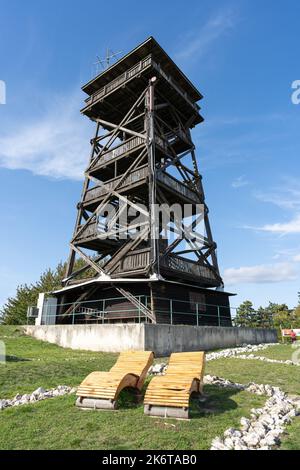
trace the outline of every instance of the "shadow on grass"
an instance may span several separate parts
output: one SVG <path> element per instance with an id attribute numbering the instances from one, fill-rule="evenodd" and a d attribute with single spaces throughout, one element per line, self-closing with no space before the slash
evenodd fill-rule
<path id="1" fill-rule="evenodd" d="M 236 409 L 238 406 L 236 402 L 231 398 L 236 394 L 240 393 L 240 390 L 231 389 L 225 388 L 221 388 L 209 385 L 205 385 L 204 394 L 202 397 L 193 399 L 193 396 L 190 401 L 190 418 L 200 418 L 204 416 L 211 415 L 219 415 L 224 413 L 230 410 Z"/>
<path id="2" fill-rule="evenodd" d="M 5 362 L 29 362 L 32 360 L 25 358 L 18 357 L 16 356 L 11 356 L 9 355 L 5 357 Z"/>
<path id="3" fill-rule="evenodd" d="M 195 419 L 210 415 L 219 415 L 225 413 L 230 410 L 236 409 L 238 405 L 232 398 L 236 394 L 240 393 L 240 390 L 221 388 L 210 385 L 205 385 L 204 395 L 199 398 L 198 396 L 190 398 L 190 418 Z M 139 406 L 143 406 L 144 395 L 146 387 L 144 387 L 142 394 L 139 396 L 135 390 L 131 389 L 123 389 L 119 396 L 118 403 L 118 409 L 122 410 L 126 409 L 135 408 Z"/>

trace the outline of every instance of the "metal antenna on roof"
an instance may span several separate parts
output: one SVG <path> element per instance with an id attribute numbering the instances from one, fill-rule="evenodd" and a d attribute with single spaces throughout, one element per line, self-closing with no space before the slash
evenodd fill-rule
<path id="1" fill-rule="evenodd" d="M 113 59 L 119 55 L 122 54 L 123 51 L 113 52 L 111 49 L 107 48 L 106 52 L 106 56 L 103 58 L 98 57 L 100 56 L 95 56 L 97 57 L 97 61 L 94 63 L 92 64 L 95 66 L 97 75 L 101 70 L 102 69 L 103 70 L 107 69 L 110 65 L 112 59 Z"/>

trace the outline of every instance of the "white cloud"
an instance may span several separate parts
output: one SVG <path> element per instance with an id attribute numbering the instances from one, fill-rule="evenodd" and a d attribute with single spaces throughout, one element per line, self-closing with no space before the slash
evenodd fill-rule
<path id="1" fill-rule="evenodd" d="M 87 164 L 90 149 L 89 141 L 92 136 L 91 129 L 88 119 L 80 116 L 79 108 L 82 99 L 78 93 L 66 97 L 53 97 L 53 102 L 45 115 L 25 124 L 21 123 L 16 123 L 17 132 L 0 133 L 0 166 L 13 170 L 17 169 L 28 170 L 35 174 L 57 178 L 82 179 L 84 169 Z"/>
<path id="2" fill-rule="evenodd" d="M 295 269 L 292 263 L 279 263 L 275 264 L 269 264 L 263 265 L 249 266 L 237 268 L 229 268 L 224 271 L 224 276 L 225 284 L 231 285 L 243 283 L 259 284 L 270 283 L 277 283 L 295 280 L 297 276 Z"/>
<path id="3" fill-rule="evenodd" d="M 292 210 L 296 210 L 300 209 L 300 189 L 293 187 L 287 187 L 289 186 L 283 187 L 282 186 L 268 192 L 264 192 L 260 191 L 255 193 L 255 197 L 259 200 L 263 202 L 270 203 L 279 207 L 283 209 Z"/>
<path id="4" fill-rule="evenodd" d="M 298 254 L 294 256 L 293 259 L 295 262 L 300 262 L 300 254 Z"/>
<path id="5" fill-rule="evenodd" d="M 300 194 L 299 183 L 296 177 L 289 176 L 285 176 L 281 178 L 280 184 L 273 187 L 268 190 L 255 191 L 254 195 L 258 200 L 275 205 L 282 209 L 294 211 L 297 213 L 300 211 Z"/>
<path id="6" fill-rule="evenodd" d="M 249 185 L 249 183 L 245 178 L 244 176 L 240 176 L 234 180 L 231 185 L 234 189 L 236 189 Z"/>
<path id="7" fill-rule="evenodd" d="M 194 34 L 187 37 L 181 49 L 175 55 L 175 59 L 180 62 L 187 61 L 201 57 L 207 53 L 211 47 L 213 43 L 223 36 L 235 26 L 236 20 L 236 15 L 230 10 L 224 10 L 219 12 L 213 17 L 212 17 Z"/>
<path id="8" fill-rule="evenodd" d="M 282 223 L 266 224 L 260 227 L 244 226 L 244 228 L 249 228 L 255 230 L 266 232 L 283 235 L 300 233 L 300 213 L 293 218 L 293 219 L 288 222 Z"/>

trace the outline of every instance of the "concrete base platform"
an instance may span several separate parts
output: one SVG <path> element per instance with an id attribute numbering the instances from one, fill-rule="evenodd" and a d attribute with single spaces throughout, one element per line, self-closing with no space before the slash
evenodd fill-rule
<path id="1" fill-rule="evenodd" d="M 169 356 L 173 352 L 196 351 L 205 351 L 233 347 L 243 344 L 277 343 L 277 333 L 275 329 L 204 326 L 155 324 L 105 324 L 101 325 L 93 324 L 91 325 L 58 325 L 24 326 L 25 333 L 39 339 L 67 348 L 106 352 L 119 352 L 129 350 L 138 350 L 153 351 L 157 357 Z"/>
<path id="2" fill-rule="evenodd" d="M 105 409 L 106 410 L 115 410 L 117 407 L 117 402 L 112 400 L 101 399 L 84 397 L 78 397 L 76 401 L 76 406 L 84 410 L 101 410 Z"/>

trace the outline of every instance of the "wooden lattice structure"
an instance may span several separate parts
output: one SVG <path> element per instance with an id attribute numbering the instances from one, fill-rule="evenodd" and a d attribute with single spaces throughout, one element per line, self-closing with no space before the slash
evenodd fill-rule
<path id="1" fill-rule="evenodd" d="M 81 200 L 78 205 L 77 216 L 63 289 L 56 293 L 61 304 L 69 303 L 58 311 L 66 319 L 75 306 L 87 301 L 119 296 L 121 305 L 132 305 L 150 322 L 166 321 L 157 313 L 164 310 L 163 299 L 201 299 L 202 304 L 228 306 L 228 295 L 222 291 L 223 283 L 219 271 L 216 253 L 216 245 L 212 236 L 202 183 L 190 130 L 203 121 L 198 103 L 202 95 L 175 64 L 152 36 L 84 86 L 83 90 L 88 96 L 81 112 L 95 123 L 95 134 L 91 141 L 91 156 L 86 170 Z M 175 204 L 184 211 L 187 204 L 192 208 L 190 223 L 171 214 L 171 221 L 168 228 L 174 239 L 166 239 L 166 229 L 153 207 L 161 207 L 161 217 L 168 216 L 166 208 Z M 129 320 L 126 315 L 113 316 L 114 307 L 110 304 L 111 320 Z M 75 259 L 79 256 L 86 264 L 79 270 L 74 270 Z M 126 214 L 131 225 L 122 222 L 122 216 Z M 92 273 L 87 280 L 81 279 L 84 272 Z M 197 232 L 198 223 L 202 223 L 203 233 Z M 183 229 L 183 240 L 176 235 Z M 150 298 L 147 302 L 141 300 L 141 295 Z M 138 214 L 139 222 L 134 223 Z"/>

